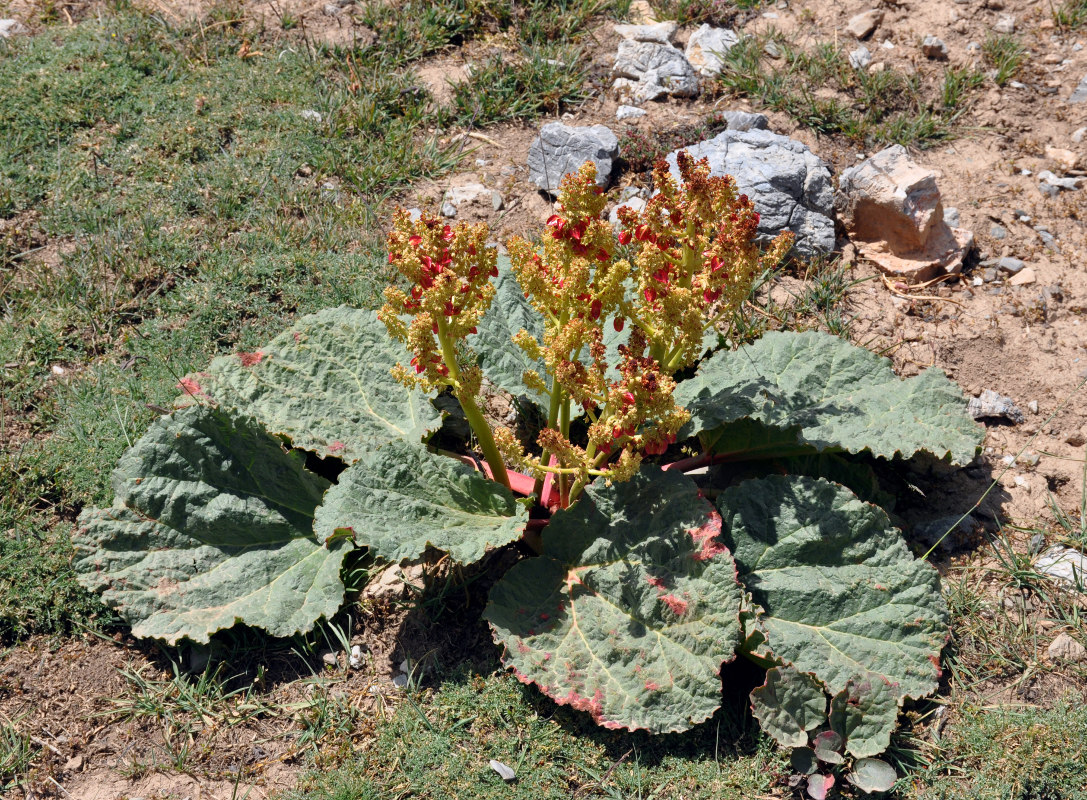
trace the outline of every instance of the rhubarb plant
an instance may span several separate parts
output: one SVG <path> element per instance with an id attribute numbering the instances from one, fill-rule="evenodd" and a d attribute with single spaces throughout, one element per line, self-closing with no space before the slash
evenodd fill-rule
<path id="1" fill-rule="evenodd" d="M 878 504 L 879 490 L 855 456 L 906 460 L 923 451 L 961 465 L 973 457 L 982 437 L 959 390 L 937 369 L 900 380 L 885 360 L 824 333 L 772 333 L 747 346 L 718 349 L 718 330 L 739 311 L 756 275 L 776 264 L 791 248 L 788 235 L 756 248 L 757 211 L 729 178 L 712 177 L 707 164 L 680 154 L 678 183 L 662 161 L 653 173 L 658 192 L 640 213 L 622 209 L 618 233 L 601 218 L 605 203 L 590 162 L 566 179 L 540 242 L 511 240 L 506 259 L 487 243 L 487 229 L 398 213 L 388 240 L 390 263 L 399 275 L 379 312 L 337 307 L 304 318 L 256 352 L 221 357 L 181 381 L 182 397 L 124 456 L 114 474 L 115 504 L 82 512 L 75 536 L 81 580 L 128 620 L 138 636 L 200 642 L 240 622 L 282 637 L 307 630 L 345 602 L 339 568 L 349 550 L 365 547 L 376 560 L 398 564 L 436 550 L 465 565 L 500 547 L 516 547 L 524 557 L 495 583 L 485 615 L 508 668 L 558 702 L 586 712 L 602 726 L 659 733 L 685 730 L 707 720 L 720 705 L 722 665 L 743 656 L 766 668 L 766 682 L 752 693 L 752 711 L 767 733 L 813 763 L 854 759 L 857 786 L 883 786 L 889 772 L 872 758 L 887 748 L 903 701 L 935 692 L 948 620 L 935 569 L 915 557 Z M 484 396 L 496 391 L 539 406 L 539 428 L 515 431 L 488 418 Z M 439 393 L 452 400 L 472 432 L 460 445 L 431 444 L 444 419 L 433 402 Z M 305 466 L 313 457 L 340 464 L 333 482 Z M 810 778 L 811 792 L 834 781 L 822 774 Z"/>

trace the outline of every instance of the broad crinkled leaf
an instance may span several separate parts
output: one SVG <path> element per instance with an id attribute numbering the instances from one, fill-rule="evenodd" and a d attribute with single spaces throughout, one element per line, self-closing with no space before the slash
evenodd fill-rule
<path id="1" fill-rule="evenodd" d="M 765 645 L 780 662 L 820 679 L 834 695 L 854 681 L 877 679 L 894 685 L 895 700 L 923 696 L 937 689 L 939 655 L 947 638 L 948 613 L 940 591 L 938 574 L 930 565 L 914 557 L 883 511 L 858 499 L 843 487 L 821 479 L 798 476 L 773 476 L 741 483 L 719 494 L 716 502 L 723 519 L 722 541 L 733 551 L 742 581 L 761 611 L 754 625 L 766 640 Z"/>
<path id="2" fill-rule="evenodd" d="M 416 440 L 440 426 L 440 416 L 422 391 L 406 389 L 389 374 L 398 362 L 407 362 L 408 352 L 390 337 L 374 311 L 340 307 L 300 318 L 291 328 L 255 352 L 215 358 L 205 371 L 187 376 L 181 384 L 187 393 L 186 402 L 213 402 L 259 420 L 270 432 L 288 437 L 295 447 L 352 462 L 369 449 L 395 439 Z"/>
<path id="3" fill-rule="evenodd" d="M 542 360 L 532 360 L 510 338 L 523 328 L 535 336 L 538 341 L 543 341 L 543 319 L 528 302 L 511 268 L 508 256 L 498 256 L 499 275 L 495 282 L 496 292 L 490 308 L 477 327 L 478 333 L 468 339 L 468 343 L 478 354 L 480 367 L 487 378 L 497 386 L 515 396 L 527 396 L 546 410 L 549 404 L 548 397 L 525 386 L 522 377 L 527 370 L 535 370 L 543 379 L 547 380 L 546 365 Z"/>
<path id="4" fill-rule="evenodd" d="M 505 545 L 519 537 L 527 521 L 527 512 L 509 490 L 453 458 L 432 453 L 419 443 L 393 442 L 365 454 L 341 474 L 316 513 L 314 529 L 319 539 L 328 540 L 347 533 L 379 557 L 394 563 L 419 557 L 429 545 L 448 553 L 456 562 L 468 564 L 481 559 L 487 548 Z"/>
<path id="5" fill-rule="evenodd" d="M 880 754 L 889 747 L 891 735 L 896 725 L 899 711 L 899 701 L 897 686 L 890 684 L 878 674 L 870 674 L 865 676 L 851 679 L 845 688 L 831 699 L 829 718 L 831 729 L 845 739 L 845 749 L 855 757 L 861 758 Z"/>
<path id="6" fill-rule="evenodd" d="M 753 714 L 758 719 L 763 730 L 783 746 L 801 748 L 808 744 L 808 732 L 827 720 L 827 703 L 822 684 L 812 676 L 785 666 L 768 669 L 764 685 L 753 690 L 750 695 Z"/>
<path id="7" fill-rule="evenodd" d="M 703 363 L 694 377 L 680 383 L 675 394 L 676 401 L 692 413 L 685 435 L 693 435 L 747 417 L 777 428 L 799 428 L 799 440 L 821 450 L 865 451 L 884 458 L 909 457 L 923 450 L 942 458 L 949 454 L 956 464 L 971 461 L 984 433 L 968 414 L 962 391 L 939 370 L 932 367 L 916 377 L 901 380 L 894 374 L 889 361 L 831 335 L 814 332 L 770 332 L 751 345 L 732 351 L 719 351 Z"/>
<path id="8" fill-rule="evenodd" d="M 206 643 L 212 633 L 240 623 L 264 629 L 279 638 L 310 630 L 319 618 L 333 616 L 343 601 L 344 589 L 339 572 L 344 555 L 352 548 L 347 541 L 325 547 L 312 534 L 313 513 L 330 483 L 305 470 L 302 454 L 285 452 L 279 440 L 248 418 L 236 418 L 208 406 L 194 406 L 156 420 L 146 434 L 121 458 L 113 476 L 115 500 L 112 508 L 84 510 L 74 538 L 79 554 L 74 564 L 82 585 L 101 594 L 106 604 L 118 611 L 131 625 L 135 636 L 157 638 L 173 644 L 184 638 Z"/>
<path id="9" fill-rule="evenodd" d="M 598 723 L 610 728 L 643 729 L 656 733 L 686 730 L 712 715 L 721 703 L 720 664 L 733 658 L 740 631 L 738 617 L 741 597 L 731 556 L 717 541 L 720 519 L 710 504 L 700 498 L 691 479 L 648 466 L 628 482 L 607 486 L 601 481 L 592 484 L 573 508 L 556 513 L 543 534 L 543 555 L 519 562 L 494 586 L 485 615 L 504 650 L 503 660 L 525 683 L 534 683 L 559 703 L 589 712 Z"/>

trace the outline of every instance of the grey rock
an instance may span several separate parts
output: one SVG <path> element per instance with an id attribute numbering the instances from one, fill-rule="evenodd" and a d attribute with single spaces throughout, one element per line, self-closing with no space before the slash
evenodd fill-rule
<path id="1" fill-rule="evenodd" d="M 922 47 L 922 52 L 927 58 L 935 60 L 947 60 L 949 55 L 948 47 L 943 40 L 934 36 L 927 36 L 923 38 Z"/>
<path id="2" fill-rule="evenodd" d="M 981 44 L 977 42 L 972 42 L 967 43 L 966 50 L 969 53 L 980 53 L 982 49 Z"/>
<path id="3" fill-rule="evenodd" d="M 616 118 L 618 121 L 622 121 L 630 119 L 635 119 L 646 116 L 647 112 L 644 110 L 634 106 L 624 105 L 620 105 L 616 112 Z"/>
<path id="4" fill-rule="evenodd" d="M 323 12 L 326 16 L 335 17 L 340 17 L 343 13 L 343 8 L 337 3 L 326 3 L 323 8 Z"/>
<path id="5" fill-rule="evenodd" d="M 588 159 L 595 163 L 597 171 L 596 182 L 598 186 L 606 187 L 611 179 L 615 161 L 619 154 L 618 138 L 610 129 L 602 125 L 583 127 L 573 127 L 560 123 L 548 123 L 541 128 L 540 135 L 530 146 L 528 161 L 531 182 L 540 189 L 552 193 L 556 192 L 561 181 L 565 175 L 576 171 Z"/>
<path id="6" fill-rule="evenodd" d="M 1031 538 L 1029 544 L 1029 551 L 1030 555 L 1036 555 L 1041 552 L 1045 545 L 1046 541 L 1044 535 L 1040 533 L 1036 533 Z"/>
<path id="7" fill-rule="evenodd" d="M 993 224 L 990 229 L 990 236 L 995 239 L 1002 240 L 1006 237 L 1007 233 L 1006 229 L 1002 226 L 998 224 Z"/>
<path id="8" fill-rule="evenodd" d="M 871 54 L 866 46 L 861 45 L 849 53 L 848 59 L 851 67 L 858 70 L 862 70 L 867 69 L 872 60 Z"/>
<path id="9" fill-rule="evenodd" d="M 1073 143 L 1082 143 L 1087 137 L 1087 127 L 1080 127 L 1072 133 L 1070 138 Z"/>
<path id="10" fill-rule="evenodd" d="M 778 59 L 782 57 L 783 53 L 781 46 L 773 39 L 769 39 L 764 43 L 763 51 L 769 56 L 774 59 Z"/>
<path id="11" fill-rule="evenodd" d="M 614 81 L 613 88 L 620 100 L 636 105 L 659 99 L 668 95 L 668 90 L 657 81 L 656 73 L 653 71 L 646 73 L 641 80 L 633 80 L 625 78 L 619 78 Z"/>
<path id="12" fill-rule="evenodd" d="M 1044 246 L 1051 249 L 1059 250 L 1059 247 L 1054 236 L 1047 230 L 1036 226 L 1035 231 L 1041 240 Z"/>
<path id="13" fill-rule="evenodd" d="M 720 116 L 727 121 L 727 129 L 739 131 L 762 130 L 767 130 L 769 127 L 769 121 L 767 117 L 760 113 L 756 113 L 734 110 L 721 112 Z"/>
<path id="14" fill-rule="evenodd" d="M 1084 76 L 1080 81 L 1076 88 L 1070 96 L 1068 100 L 1069 103 L 1076 104 L 1087 102 L 1087 76 Z"/>
<path id="15" fill-rule="evenodd" d="M 882 22 L 885 13 L 879 9 L 871 9 L 854 16 L 849 20 L 846 27 L 849 32 L 858 39 L 864 39 L 870 36 Z"/>
<path id="16" fill-rule="evenodd" d="M 732 47 L 739 42 L 739 35 L 731 29 L 715 28 L 708 24 L 704 24 L 692 33 L 684 51 L 685 56 L 690 64 L 703 76 L 712 77 L 720 73 L 724 65 L 724 57 Z"/>
<path id="17" fill-rule="evenodd" d="M 1087 648 L 1062 631 L 1052 642 L 1047 649 L 1047 657 L 1053 661 L 1061 661 L 1071 663 L 1076 663 L 1087 660 Z"/>
<path id="18" fill-rule="evenodd" d="M 619 222 L 618 212 L 621 207 L 629 207 L 636 212 L 641 212 L 647 206 L 647 201 L 640 197 L 635 196 L 626 199 L 617 204 L 615 208 L 613 208 L 609 214 L 609 221 L 613 226 L 617 226 Z"/>
<path id="19" fill-rule="evenodd" d="M 960 213 L 958 209 L 954 207 L 945 207 L 943 211 L 943 216 L 945 223 L 952 227 L 958 227 L 960 224 Z"/>
<path id="20" fill-rule="evenodd" d="M 14 35 L 26 34 L 30 32 L 22 23 L 14 19 L 0 19 L 0 38 L 8 38 Z"/>
<path id="21" fill-rule="evenodd" d="M 644 197 L 644 191 L 641 187 L 630 185 L 628 185 L 621 190 L 618 200 L 621 203 L 635 197 Z"/>
<path id="22" fill-rule="evenodd" d="M 829 168 L 802 143 L 766 130 L 726 130 L 713 138 L 685 148 L 695 159 L 708 158 L 712 175 L 732 175 L 739 190 L 749 196 L 760 216 L 758 231 L 760 240 L 768 240 L 788 229 L 796 234 L 795 251 L 802 257 L 809 258 L 829 252 L 834 248 L 833 195 Z M 677 150 L 666 156 L 673 176 L 678 180 Z"/>
<path id="23" fill-rule="evenodd" d="M 637 25 L 625 24 L 617 24 L 613 26 L 616 33 L 625 40 L 640 42 L 651 42 L 665 44 L 669 44 L 677 29 L 677 23 L 673 21 L 663 21 L 658 23 Z"/>
<path id="24" fill-rule="evenodd" d="M 977 398 L 972 398 L 968 403 L 968 411 L 975 420 L 988 419 L 1005 419 L 1020 425 L 1025 419 L 1022 412 L 1009 397 L 1004 396 L 986 388 Z"/>
<path id="25" fill-rule="evenodd" d="M 1016 274 L 1026 266 L 1025 262 L 1020 259 L 1009 257 L 1002 257 L 997 259 L 995 265 L 997 269 L 1012 274 Z"/>
<path id="26" fill-rule="evenodd" d="M 949 515 L 933 520 L 916 524 L 913 528 L 912 538 L 921 544 L 926 550 L 934 547 L 944 554 L 955 553 L 973 546 L 978 522 L 972 515 L 968 514 L 960 520 L 960 515 Z"/>
<path id="27" fill-rule="evenodd" d="M 620 43 L 612 73 L 620 77 L 649 83 L 650 72 L 655 83 L 667 90 L 669 94 L 680 97 L 690 97 L 698 94 L 699 86 L 697 74 L 682 52 L 668 44 L 625 40 Z"/>
<path id="28" fill-rule="evenodd" d="M 421 209 L 414 207 L 407 210 L 410 221 L 415 222 L 421 219 L 422 213 Z"/>
<path id="29" fill-rule="evenodd" d="M 1080 588 L 1087 583 L 1087 556 L 1077 550 L 1061 545 L 1053 545 L 1040 555 L 1034 565 L 1035 570 L 1042 574 Z"/>
<path id="30" fill-rule="evenodd" d="M 1071 177 L 1060 177 L 1049 170 L 1042 170 L 1037 176 L 1040 181 L 1061 190 L 1074 190 L 1078 188 L 1080 179 Z"/>
<path id="31" fill-rule="evenodd" d="M 441 203 L 440 212 L 442 216 L 451 219 L 456 217 L 457 213 L 457 207 L 449 201 Z"/>

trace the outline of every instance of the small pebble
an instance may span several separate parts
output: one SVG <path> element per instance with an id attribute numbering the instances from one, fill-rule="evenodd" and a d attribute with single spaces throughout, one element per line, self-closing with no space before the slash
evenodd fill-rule
<path id="1" fill-rule="evenodd" d="M 397 688 L 405 688 L 408 683 L 408 676 L 404 674 L 397 674 L 393 679 L 393 685 Z"/>
<path id="2" fill-rule="evenodd" d="M 305 109 L 300 112 L 300 116 L 304 119 L 311 122 L 319 123 L 323 120 L 321 113 L 312 109 Z"/>
<path id="3" fill-rule="evenodd" d="M 349 666 L 353 669 L 359 669 L 363 666 L 364 660 L 364 655 L 362 645 L 354 645 L 351 649 L 349 661 Z"/>
<path id="4" fill-rule="evenodd" d="M 960 213 L 958 209 L 954 207 L 948 207 L 944 209 L 944 220 L 946 224 L 952 227 L 958 227 L 960 224 Z"/>
<path id="5" fill-rule="evenodd" d="M 1046 542 L 1044 534 L 1037 533 L 1032 536 L 1029 545 L 1029 554 L 1034 555 L 1039 554 L 1045 546 Z"/>
<path id="6" fill-rule="evenodd" d="M 922 52 L 927 58 L 935 60 L 947 60 L 949 56 L 949 52 L 947 46 L 943 40 L 934 36 L 927 36 L 923 38 L 922 47 Z"/>
<path id="7" fill-rule="evenodd" d="M 990 229 L 990 236 L 995 239 L 1002 240 L 1007 236 L 1007 230 L 998 224 L 993 224 Z"/>
<path id="8" fill-rule="evenodd" d="M 1006 15 L 999 18 L 997 22 L 993 26 L 993 31 L 997 33 L 1006 34 L 1010 34 L 1014 32 L 1016 28 L 1016 20 L 1014 16 Z"/>
<path id="9" fill-rule="evenodd" d="M 643 117 L 647 115 L 646 111 L 637 107 L 628 105 L 620 105 L 616 112 L 616 119 L 620 121 L 631 119 L 635 119 Z"/>
<path id="10" fill-rule="evenodd" d="M 1087 136 L 1087 127 L 1082 127 L 1074 131 L 1071 135 L 1071 141 L 1074 143 L 1082 143 Z"/>
<path id="11" fill-rule="evenodd" d="M 496 772 L 507 783 L 516 780 L 516 774 L 512 768 L 502 762 L 495 760 L 490 760 L 489 763 L 490 768 Z"/>
<path id="12" fill-rule="evenodd" d="M 321 654 L 321 660 L 325 665 L 334 667 L 338 665 L 338 658 L 336 653 L 332 651 L 327 651 Z"/>
<path id="13" fill-rule="evenodd" d="M 1037 401 L 1032 400 L 1027 403 L 1028 410 L 1035 414 L 1039 414 L 1039 405 Z"/>

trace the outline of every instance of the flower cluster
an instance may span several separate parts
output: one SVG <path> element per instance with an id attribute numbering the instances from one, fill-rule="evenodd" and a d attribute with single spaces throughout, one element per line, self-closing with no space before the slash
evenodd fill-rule
<path id="1" fill-rule="evenodd" d="M 486 226 L 449 226 L 425 216 L 415 223 L 399 212 L 389 239 L 390 260 L 411 285 L 409 291 L 387 288 L 381 318 L 413 354 L 410 370 L 399 366 L 396 377 L 407 385 L 430 390 L 452 387 L 477 435 L 493 474 L 504 473 L 503 461 L 514 464 L 534 475 L 539 498 L 547 475 L 554 477 L 561 506 L 573 501 L 593 477 L 625 481 L 637 471 L 644 456 L 664 454 L 690 416 L 674 401 L 675 373 L 694 364 L 704 351 L 705 335 L 737 311 L 758 273 L 768 264 L 776 264 L 792 246 L 790 235 L 778 236 L 762 256 L 754 243 L 759 217 L 748 197 L 738 193 L 732 178 L 711 176 L 708 163 L 680 152 L 676 161 L 683 185 L 677 184 L 663 160 L 653 168 L 657 193 L 640 213 L 621 207 L 619 236 L 601 216 L 606 202 L 591 161 L 561 181 L 558 201 L 539 245 L 516 237 L 508 245 L 512 268 L 528 302 L 544 319 L 542 337 L 521 329 L 512 340 L 531 359 L 546 364 L 546 375 L 530 370 L 523 375 L 526 386 L 550 397 L 547 422 L 535 441 L 541 453 L 531 456 L 509 429 L 490 430 L 478 410 L 479 369 L 457 349 L 488 310 L 495 291 L 489 280 L 497 275 L 495 251 L 485 247 Z M 571 420 L 584 412 L 588 432 L 572 436 Z"/>
<path id="2" fill-rule="evenodd" d="M 414 223 L 405 211 L 398 210 L 388 239 L 389 261 L 411 286 L 407 291 L 395 286 L 386 288 L 384 295 L 386 302 L 378 315 L 392 336 L 406 345 L 412 356 L 409 370 L 399 364 L 393 375 L 408 387 L 418 386 L 426 391 L 440 390 L 444 386 L 460 388 L 474 396 L 478 391 L 480 377 L 475 366 L 467 366 L 459 348 L 467 335 L 473 333 L 492 302 L 495 290 L 489 279 L 497 276 L 497 252 L 485 244 L 488 232 L 484 224 L 451 226 L 424 214 Z"/>

